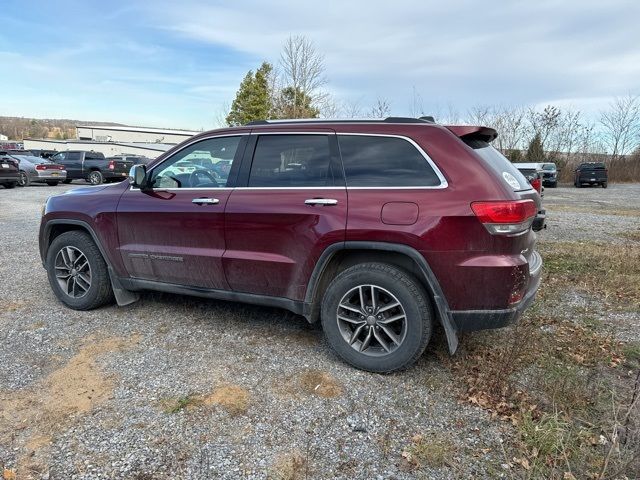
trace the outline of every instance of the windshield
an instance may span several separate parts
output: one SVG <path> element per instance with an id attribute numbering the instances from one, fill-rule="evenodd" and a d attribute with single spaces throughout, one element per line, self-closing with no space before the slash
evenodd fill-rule
<path id="1" fill-rule="evenodd" d="M 532 188 L 529 182 L 517 168 L 503 155 L 496 149 L 488 143 L 480 139 L 468 138 L 462 140 L 475 151 L 491 168 L 501 179 L 515 191 L 519 191 L 528 190 Z"/>
<path id="2" fill-rule="evenodd" d="M 556 168 L 555 164 L 544 164 L 543 166 L 543 170 L 552 171 L 556 169 Z"/>

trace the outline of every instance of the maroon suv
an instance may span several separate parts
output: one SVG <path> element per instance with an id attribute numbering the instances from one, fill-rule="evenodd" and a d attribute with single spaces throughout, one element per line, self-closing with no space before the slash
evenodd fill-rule
<path id="1" fill-rule="evenodd" d="M 78 310 L 93 309 L 115 298 L 120 306 L 137 300 L 139 291 L 154 290 L 281 307 L 304 316 L 310 322 L 321 321 L 329 344 L 345 361 L 365 370 L 387 372 L 411 365 L 424 352 L 436 320 L 443 325 L 451 353 L 456 352 L 458 332 L 500 327 L 515 321 L 532 301 L 538 287 L 542 262 L 530 227 L 541 202 L 537 193 L 511 163 L 489 144 L 497 135 L 491 128 L 468 126 L 443 126 L 422 119 L 390 118 L 378 121 L 313 121 L 255 122 L 245 126 L 202 133 L 177 146 L 149 164 L 133 166 L 129 180 L 115 185 L 80 188 L 48 199 L 40 229 L 40 251 L 54 293 L 65 305 Z"/>

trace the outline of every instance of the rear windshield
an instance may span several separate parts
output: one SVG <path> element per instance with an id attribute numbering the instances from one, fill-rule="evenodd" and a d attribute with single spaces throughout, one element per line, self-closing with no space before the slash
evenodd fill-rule
<path id="1" fill-rule="evenodd" d="M 556 169 L 556 168 L 555 164 L 544 164 L 542 168 L 547 171 L 552 171 Z"/>
<path id="2" fill-rule="evenodd" d="M 521 172 L 503 155 L 495 148 L 485 141 L 474 138 L 462 138 L 463 141 L 470 147 L 484 160 L 503 182 L 515 191 L 519 191 L 528 190 L 532 188 L 529 182 Z"/>
<path id="3" fill-rule="evenodd" d="M 604 169 L 606 168 L 604 164 L 602 163 L 584 163 L 586 164 L 581 164 L 580 168 L 585 169 Z"/>

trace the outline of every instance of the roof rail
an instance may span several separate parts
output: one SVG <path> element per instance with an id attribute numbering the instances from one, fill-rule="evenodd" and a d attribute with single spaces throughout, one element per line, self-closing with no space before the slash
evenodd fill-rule
<path id="1" fill-rule="evenodd" d="M 407 117 L 387 117 L 383 119 L 320 119 L 316 118 L 306 119 L 289 119 L 267 120 L 256 120 L 246 123 L 245 126 L 272 125 L 302 123 L 435 123 L 434 116 L 423 116 L 419 118 Z"/>

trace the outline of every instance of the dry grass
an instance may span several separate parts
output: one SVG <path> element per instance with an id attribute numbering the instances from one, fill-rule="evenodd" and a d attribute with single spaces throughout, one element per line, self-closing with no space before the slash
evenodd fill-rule
<path id="1" fill-rule="evenodd" d="M 300 387 L 305 393 L 319 396 L 325 398 L 333 398 L 342 395 L 343 391 L 342 385 L 333 377 L 328 373 L 313 369 L 311 370 L 306 370 L 300 377 Z"/>
<path id="2" fill-rule="evenodd" d="M 309 465 L 307 460 L 299 451 L 293 451 L 295 452 L 279 455 L 267 474 L 267 478 L 271 480 L 299 480 L 309 478 Z"/>
<path id="3" fill-rule="evenodd" d="M 417 435 L 412 438 L 412 443 L 402 452 L 402 457 L 411 465 L 415 467 L 427 466 L 433 468 L 440 468 L 453 465 L 453 457 L 458 449 L 450 438 L 439 438 L 434 435 L 427 436 L 421 435 Z"/>
<path id="4" fill-rule="evenodd" d="M 584 309 L 559 304 L 568 285 L 607 302 L 607 308 L 628 308 L 640 302 L 640 249 L 636 247 L 575 243 L 540 246 L 546 263 L 539 299 L 519 324 L 512 328 L 473 335 L 463 341 L 461 353 L 450 360 L 443 356 L 443 360 L 465 384 L 461 399 L 487 409 L 492 415 L 510 421 L 516 428 L 520 438 L 511 447 L 525 478 L 604 478 L 608 475 L 628 476 L 640 467 L 640 414 L 638 406 L 630 407 L 634 393 L 640 387 L 634 382 L 639 368 L 640 349 L 637 344 L 624 344 L 601 330 L 595 322 L 586 322 Z M 624 444 L 616 432 L 625 429 Z"/>
<path id="5" fill-rule="evenodd" d="M 604 215 L 608 215 L 630 217 L 640 217 L 640 209 L 626 208 L 611 208 L 610 206 L 606 206 L 591 204 L 589 206 L 569 205 L 555 205 L 551 204 L 547 206 L 547 212 L 559 212 L 580 213 Z"/>
<path id="6" fill-rule="evenodd" d="M 640 182 L 640 150 L 626 157 L 613 160 L 606 160 L 605 163 L 608 169 L 608 176 L 609 182 Z M 563 167 L 559 175 L 560 182 L 573 182 L 575 169 L 582 161 L 603 161 L 599 159 L 596 160 L 592 159 L 576 158 L 575 161 L 572 161 Z"/>
<path id="7" fill-rule="evenodd" d="M 634 241 L 639 242 L 640 242 L 640 229 L 639 231 L 625 232 L 619 233 L 618 236 L 625 239 Z"/>
<path id="8" fill-rule="evenodd" d="M 204 398 L 204 403 L 207 405 L 218 405 L 225 409 L 229 414 L 234 416 L 247 413 L 250 402 L 250 396 L 248 390 L 236 385 L 227 385 L 216 388 L 211 394 Z"/>

